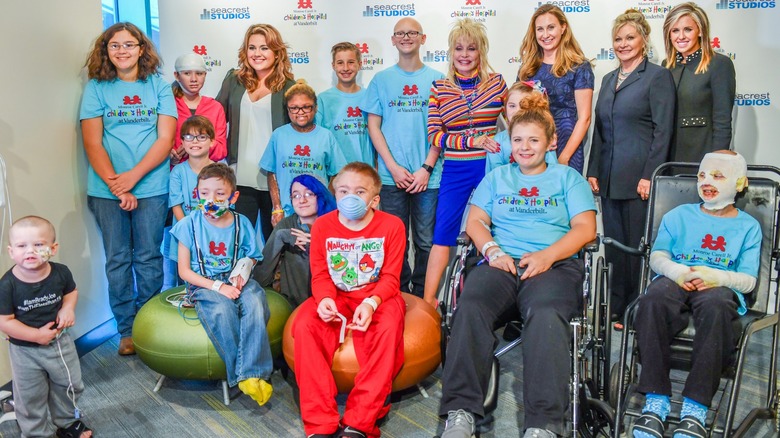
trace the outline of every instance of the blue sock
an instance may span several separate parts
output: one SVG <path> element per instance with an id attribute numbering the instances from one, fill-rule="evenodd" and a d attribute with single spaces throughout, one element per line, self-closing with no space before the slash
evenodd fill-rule
<path id="1" fill-rule="evenodd" d="M 647 393 L 646 396 L 645 404 L 642 410 L 643 414 L 648 412 L 656 414 L 664 421 L 666 420 L 671 408 L 670 398 L 668 396 L 659 394 Z M 633 438 L 654 438 L 652 435 L 638 430 L 633 430 Z"/>
<path id="2" fill-rule="evenodd" d="M 693 400 L 685 397 L 683 403 L 681 411 L 681 418 L 690 417 L 694 418 L 701 422 L 701 424 L 705 424 L 708 407 Z"/>

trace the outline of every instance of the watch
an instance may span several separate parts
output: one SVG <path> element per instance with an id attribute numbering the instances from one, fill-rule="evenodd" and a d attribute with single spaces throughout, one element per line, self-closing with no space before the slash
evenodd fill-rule
<path id="1" fill-rule="evenodd" d="M 429 174 L 432 174 L 434 170 L 435 169 L 431 166 L 427 164 L 423 163 L 423 164 L 421 167 L 426 170 Z"/>

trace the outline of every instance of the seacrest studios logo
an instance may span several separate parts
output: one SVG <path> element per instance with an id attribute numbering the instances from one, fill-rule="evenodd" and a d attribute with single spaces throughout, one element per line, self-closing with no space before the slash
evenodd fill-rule
<path id="1" fill-rule="evenodd" d="M 644 15 L 646 19 L 659 19 L 663 20 L 672 7 L 666 3 L 662 1 L 640 1 L 636 3 L 635 8 Z"/>
<path id="2" fill-rule="evenodd" d="M 496 9 L 490 9 L 481 3 L 491 0 L 460 0 L 463 2 L 459 8 L 451 12 L 450 16 L 453 18 L 469 18 L 475 21 L 481 22 L 485 22 L 488 17 L 496 17 Z"/>
<path id="3" fill-rule="evenodd" d="M 771 105 L 771 99 L 769 91 L 764 93 L 740 93 L 736 94 L 735 101 L 735 105 L 740 106 L 767 106 Z"/>
<path id="4" fill-rule="evenodd" d="M 292 64 L 310 64 L 310 57 L 308 51 L 298 51 L 296 52 L 288 52 L 288 56 Z"/>
<path id="5" fill-rule="evenodd" d="M 193 53 L 203 56 L 207 71 L 211 72 L 214 67 L 222 67 L 222 60 L 210 56 L 206 45 L 202 45 L 195 44 L 193 47 Z"/>
<path id="6" fill-rule="evenodd" d="M 327 13 L 318 12 L 314 7 L 313 0 L 293 0 L 295 7 L 289 14 L 284 15 L 283 20 L 286 22 L 292 22 L 294 26 L 317 26 L 320 21 L 327 20 Z"/>
<path id="7" fill-rule="evenodd" d="M 602 47 L 596 57 L 595 57 L 597 61 L 604 61 L 615 60 L 616 58 L 615 52 L 613 48 L 606 48 Z M 654 49 L 651 47 L 648 51 L 647 55 L 648 59 L 653 60 L 655 55 Z"/>
<path id="8" fill-rule="evenodd" d="M 380 57 L 374 55 L 371 51 L 368 43 L 362 42 L 356 42 L 355 45 L 360 50 L 361 54 L 361 70 L 373 70 L 384 65 L 384 59 Z"/>
<path id="9" fill-rule="evenodd" d="M 777 3 L 773 0 L 762 0 L 764 1 L 756 0 L 719 0 L 716 4 L 716 9 L 721 10 L 744 9 L 760 9 L 775 8 Z"/>
<path id="10" fill-rule="evenodd" d="M 565 13 L 585 13 L 590 12 L 590 4 L 589 0 L 549 0 L 545 1 L 539 1 L 536 9 L 541 6 L 547 4 L 551 4 L 557 6 Z"/>
<path id="11" fill-rule="evenodd" d="M 445 49 L 441 49 L 437 50 L 426 50 L 425 54 L 422 57 L 423 62 L 428 63 L 449 63 L 449 58 L 448 51 Z"/>
<path id="12" fill-rule="evenodd" d="M 416 12 L 414 3 L 402 3 L 400 4 L 382 4 L 368 5 L 363 12 L 363 17 L 411 17 L 415 16 Z"/>
<path id="13" fill-rule="evenodd" d="M 200 20 L 249 20 L 251 17 L 249 7 L 230 7 L 228 8 L 204 8 L 200 16 Z"/>

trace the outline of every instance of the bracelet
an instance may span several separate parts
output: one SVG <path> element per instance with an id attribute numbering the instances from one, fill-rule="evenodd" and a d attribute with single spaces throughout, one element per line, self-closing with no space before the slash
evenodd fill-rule
<path id="1" fill-rule="evenodd" d="M 503 250 L 499 249 L 498 251 L 494 251 L 488 259 L 488 262 L 491 263 L 496 260 L 496 259 L 507 255 Z"/>
<path id="2" fill-rule="evenodd" d="M 490 248 L 500 246 L 494 241 L 487 241 L 482 247 L 481 252 L 485 257 L 487 254 L 487 250 Z"/>
<path id="3" fill-rule="evenodd" d="M 216 292 L 220 292 L 219 291 L 224 282 L 220 280 L 214 280 L 213 285 L 212 283 L 211 290 L 212 290 Z"/>
<path id="4" fill-rule="evenodd" d="M 423 163 L 423 164 L 421 167 L 425 170 L 430 174 L 432 174 L 434 170 L 433 166 L 431 166 L 427 164 Z"/>
<path id="5" fill-rule="evenodd" d="M 372 307 L 373 311 L 376 311 L 378 304 L 373 298 L 369 297 L 366 297 L 362 302 L 362 303 L 370 305 Z"/>
<path id="6" fill-rule="evenodd" d="M 272 210 L 272 215 L 280 214 L 284 214 L 284 209 L 280 208 Z"/>

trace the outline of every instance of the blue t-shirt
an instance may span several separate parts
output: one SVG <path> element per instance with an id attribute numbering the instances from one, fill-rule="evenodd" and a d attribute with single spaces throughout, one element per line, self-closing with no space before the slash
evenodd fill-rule
<path id="1" fill-rule="evenodd" d="M 333 134 L 326 129 L 316 125 L 312 131 L 304 133 L 296 131 L 289 123 L 274 130 L 264 153 L 259 163 L 259 167 L 266 172 L 271 172 L 276 175 L 282 207 L 285 211 L 285 216 L 291 216 L 294 212 L 290 197 L 290 189 L 293 179 L 300 174 L 309 174 L 319 179 L 327 187 L 329 177 L 336 175 L 341 168 L 346 164 L 344 157 Z"/>
<path id="2" fill-rule="evenodd" d="M 125 172 L 136 166 L 147 153 L 158 137 L 157 132 L 158 115 L 166 115 L 176 118 L 177 112 L 170 84 L 164 81 L 159 74 L 148 76 L 146 80 L 127 82 L 117 79 L 106 81 L 89 80 L 84 91 L 80 111 L 80 120 L 102 117 L 103 126 L 102 144 L 108 155 L 116 174 Z M 142 178 L 130 192 L 138 198 L 145 198 L 168 193 L 169 160 L 166 159 Z M 103 198 L 115 199 L 105 183 L 89 164 L 87 186 L 87 195 Z"/>
<path id="3" fill-rule="evenodd" d="M 316 124 L 331 131 L 334 135 L 339 145 L 347 163 L 358 161 L 374 166 L 375 158 L 375 151 L 369 137 L 367 126 L 367 114 L 360 109 L 366 90 L 362 89 L 355 93 L 346 93 L 334 87 L 321 93 L 317 97 L 317 111 L 315 119 Z"/>
<path id="4" fill-rule="evenodd" d="M 175 166 L 170 172 L 169 187 L 169 199 L 168 204 L 169 208 L 180 205 L 186 217 L 192 211 L 197 209 L 199 201 L 197 190 L 198 176 L 191 167 L 188 160 Z M 174 224 L 176 220 L 174 216 Z"/>
<path id="5" fill-rule="evenodd" d="M 197 238 L 197 242 L 202 254 L 207 278 L 211 278 L 231 272 L 234 261 L 246 257 L 262 261 L 262 255 L 252 223 L 244 215 L 238 215 L 240 223 L 238 254 L 234 254 L 234 224 L 224 228 L 217 227 L 209 223 L 201 212 L 196 212 L 187 216 L 173 226 L 170 231 L 173 241 L 182 243 L 189 248 L 191 269 L 196 273 L 201 274 L 197 256 L 197 252 L 193 236 L 193 225 Z M 172 250 L 169 257 L 176 261 L 178 256 L 178 245 Z"/>
<path id="6" fill-rule="evenodd" d="M 401 166 L 413 173 L 422 167 L 430 148 L 427 138 L 427 127 L 428 107 L 433 81 L 443 78 L 443 74 L 426 66 L 414 72 L 407 72 L 395 65 L 376 74 L 367 88 L 365 99 L 361 107 L 364 112 L 382 116 L 382 131 L 394 160 Z M 382 158 L 378 156 L 378 171 L 383 185 L 396 185 Z M 441 159 L 439 159 L 429 180 L 428 187 L 434 189 L 439 187 L 441 176 Z"/>
<path id="7" fill-rule="evenodd" d="M 705 266 L 715 269 L 743 273 L 754 277 L 758 275 L 760 260 L 760 249 L 762 237 L 761 227 L 757 220 L 739 209 L 736 217 L 717 217 L 702 212 L 699 204 L 684 204 L 669 211 L 663 217 L 651 251 L 664 251 L 670 254 L 673 261 L 688 266 Z M 740 303 L 740 313 L 744 314 L 745 308 L 744 297 L 737 292 Z"/>
<path id="8" fill-rule="evenodd" d="M 498 167 L 507 164 L 514 163 L 511 153 L 512 149 L 511 140 L 510 141 L 508 130 L 505 130 L 498 133 L 493 139 L 500 145 L 500 150 L 495 153 L 487 153 L 486 158 L 486 174 Z M 545 155 L 545 162 L 549 165 L 558 165 L 556 150 L 547 151 Z"/>
<path id="9" fill-rule="evenodd" d="M 545 249 L 565 235 L 571 228 L 570 222 L 572 218 L 583 212 L 596 209 L 592 192 L 584 177 L 575 170 L 567 166 L 549 166 L 543 173 L 535 175 L 526 175 L 522 174 L 517 163 L 498 167 L 485 176 L 473 194 L 470 204 L 479 207 L 491 217 L 491 231 L 495 240 L 507 254 L 516 259 L 527 253 Z"/>

